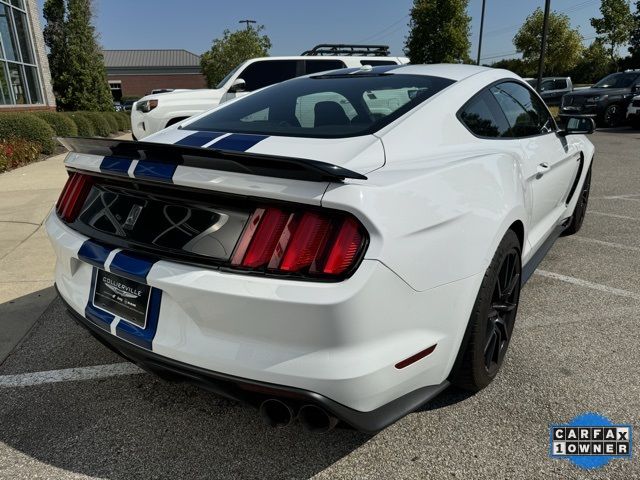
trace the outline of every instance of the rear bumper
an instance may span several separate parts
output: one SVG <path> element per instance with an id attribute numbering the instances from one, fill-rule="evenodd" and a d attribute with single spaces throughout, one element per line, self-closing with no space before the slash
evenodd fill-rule
<path id="1" fill-rule="evenodd" d="M 386 427 L 416 409 L 436 396 L 448 387 L 449 382 L 445 381 L 438 385 L 422 387 L 373 410 L 366 412 L 357 411 L 317 393 L 292 387 L 265 383 L 207 370 L 164 357 L 144 349 L 136 347 L 127 342 L 105 332 L 80 315 L 61 297 L 71 317 L 80 325 L 89 331 L 97 340 L 122 357 L 136 364 L 145 370 L 171 381 L 183 381 L 194 384 L 220 395 L 258 408 L 262 401 L 271 398 L 277 398 L 297 407 L 307 404 L 320 406 L 342 421 L 361 431 L 373 433 Z"/>
<path id="2" fill-rule="evenodd" d="M 127 357 L 139 363 L 151 358 L 154 364 L 180 365 L 185 377 L 193 377 L 193 370 L 203 375 L 223 376 L 261 384 L 280 385 L 327 399 L 326 409 L 358 428 L 369 430 L 390 423 L 425 401 L 443 388 L 456 357 L 482 277 L 478 274 L 421 292 L 416 291 L 382 263 L 365 259 L 352 277 L 337 283 L 308 282 L 271 278 L 260 278 L 160 260 L 153 262 L 135 260 L 135 252 L 119 252 L 108 245 L 91 252 L 95 243 L 67 226 L 54 213 L 46 220 L 46 228 L 57 256 L 55 279 L 60 296 L 81 321 Z M 92 304 L 93 275 L 97 268 L 128 276 L 151 287 L 159 294 L 152 297 L 154 319 L 146 329 L 136 329 L 125 321 L 103 313 Z M 404 368 L 396 368 L 397 363 L 433 345 L 438 345 L 430 355 Z M 133 267 L 144 270 L 143 277 L 135 277 Z M 359 417 L 380 419 L 360 423 Z M 341 413 L 341 407 L 358 413 Z"/>

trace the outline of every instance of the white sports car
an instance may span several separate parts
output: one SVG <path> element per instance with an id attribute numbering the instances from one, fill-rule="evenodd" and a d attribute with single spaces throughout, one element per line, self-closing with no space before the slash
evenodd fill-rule
<path id="1" fill-rule="evenodd" d="M 193 381 L 221 394 L 257 406 L 268 424 L 284 427 L 296 419 L 310 431 L 328 431 L 340 420 L 364 431 L 377 431 L 417 408 L 451 384 L 477 391 L 490 383 L 503 363 L 515 322 L 520 289 L 557 237 L 580 230 L 587 206 L 594 146 L 581 134 L 593 132 L 593 120 L 573 117 L 561 130 L 537 94 L 517 76 L 507 71 L 466 65 L 408 65 L 346 69 L 289 80 L 227 104 L 149 137 L 145 142 L 73 138 L 62 141 L 70 150 L 65 162 L 70 178 L 45 225 L 57 255 L 55 279 L 59 294 L 76 320 L 122 356 L 165 378 Z"/>

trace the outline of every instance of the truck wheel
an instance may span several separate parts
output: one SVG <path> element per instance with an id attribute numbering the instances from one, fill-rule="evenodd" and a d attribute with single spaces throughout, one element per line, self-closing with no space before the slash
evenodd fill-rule
<path id="1" fill-rule="evenodd" d="M 621 106 L 617 104 L 612 104 L 607 107 L 603 115 L 603 124 L 607 127 L 616 127 L 620 126 L 623 120 L 623 110 Z"/>

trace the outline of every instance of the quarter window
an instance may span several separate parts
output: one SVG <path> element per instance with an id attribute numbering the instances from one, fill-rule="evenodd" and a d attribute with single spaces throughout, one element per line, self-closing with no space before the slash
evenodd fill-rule
<path id="1" fill-rule="evenodd" d="M 463 123 L 476 135 L 489 138 L 506 137 L 511 136 L 510 131 L 510 127 L 503 114 L 495 103 L 495 101 L 487 91 L 484 91 L 468 102 L 463 108 L 459 116 Z"/>
<path id="2" fill-rule="evenodd" d="M 553 120 L 547 109 L 533 92 L 521 85 L 513 82 L 505 82 L 491 88 L 490 90 L 500 106 L 506 117 L 511 129 L 512 136 L 517 137 L 524 137 L 537 135 L 551 132 L 554 128 Z"/>
<path id="3" fill-rule="evenodd" d="M 330 70 L 334 70 L 344 68 L 345 66 L 344 62 L 340 60 L 305 60 L 305 68 L 306 74 L 312 74 Z"/>
<path id="4" fill-rule="evenodd" d="M 252 91 L 290 79 L 297 76 L 297 60 L 270 60 L 268 61 L 258 61 L 250 64 L 240 73 L 239 78 L 242 78 L 246 83 L 246 91 Z"/>

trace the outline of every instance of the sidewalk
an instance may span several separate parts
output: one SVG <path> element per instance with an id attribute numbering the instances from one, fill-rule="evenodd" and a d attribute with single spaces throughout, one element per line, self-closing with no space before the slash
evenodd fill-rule
<path id="1" fill-rule="evenodd" d="M 65 154 L 61 154 L 40 162 L 29 165 L 0 175 L 0 364 L 30 329 L 55 297 L 53 272 L 55 260 L 53 251 L 42 226 L 47 215 L 55 203 L 68 177 L 63 165 Z M 131 139 L 130 134 L 118 138 Z"/>

